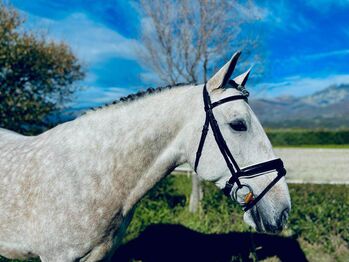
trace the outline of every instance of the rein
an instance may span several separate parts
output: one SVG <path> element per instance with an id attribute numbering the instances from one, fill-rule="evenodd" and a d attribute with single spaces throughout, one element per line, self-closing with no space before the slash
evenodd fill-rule
<path id="1" fill-rule="evenodd" d="M 204 107 L 206 114 L 205 122 L 203 126 L 202 133 L 198 148 L 196 154 L 196 158 L 194 167 L 194 171 L 197 172 L 197 169 L 207 135 L 210 126 L 211 127 L 215 140 L 231 174 L 231 176 L 222 190 L 225 195 L 229 196 L 240 204 L 245 212 L 250 209 L 275 185 L 286 173 L 282 160 L 279 158 L 253 165 L 244 168 L 240 168 L 229 149 L 221 132 L 218 124 L 213 113 L 213 108 L 214 108 L 225 103 L 237 100 L 244 100 L 248 102 L 246 95 L 236 95 L 225 98 L 211 104 L 211 99 L 207 90 L 206 84 L 205 83 L 203 90 Z M 239 178 L 248 179 L 264 175 L 273 171 L 277 171 L 277 176 L 258 196 L 254 196 L 252 188 L 248 185 L 240 182 Z M 245 195 L 243 200 L 239 201 L 238 191 L 245 188 L 249 191 Z M 236 190 L 233 190 L 235 183 L 237 186 Z"/>

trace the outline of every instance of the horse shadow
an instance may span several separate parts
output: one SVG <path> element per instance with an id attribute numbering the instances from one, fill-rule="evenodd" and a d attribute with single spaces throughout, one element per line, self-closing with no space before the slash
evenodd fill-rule
<path id="1" fill-rule="evenodd" d="M 262 260 L 269 257 L 276 256 L 282 261 L 307 261 L 305 256 L 297 241 L 295 239 L 273 235 L 259 233 L 241 232 L 233 232 L 225 234 L 205 234 L 191 230 L 181 225 L 163 224 L 157 224 L 149 226 L 136 238 L 121 246 L 112 257 L 112 261 L 124 262 L 136 260 L 145 262 L 170 261 L 193 261 L 208 262 L 217 261 L 221 262 L 230 261 L 247 261 Z"/>

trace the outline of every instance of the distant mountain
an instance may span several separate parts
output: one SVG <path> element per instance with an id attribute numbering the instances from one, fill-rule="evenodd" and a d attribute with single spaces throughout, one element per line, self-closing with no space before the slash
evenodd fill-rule
<path id="1" fill-rule="evenodd" d="M 337 86 L 331 86 L 313 94 L 308 96 L 300 97 L 287 96 L 274 98 L 275 99 L 251 99 L 250 103 L 252 108 L 262 123 L 264 127 L 281 128 L 291 127 L 310 128 L 349 128 L 349 83 Z"/>

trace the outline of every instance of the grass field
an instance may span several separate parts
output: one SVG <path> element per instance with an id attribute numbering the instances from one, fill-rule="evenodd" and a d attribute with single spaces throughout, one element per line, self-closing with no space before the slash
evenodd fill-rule
<path id="1" fill-rule="evenodd" d="M 275 146 L 304 146 L 321 145 L 325 146 L 330 145 L 342 146 L 340 145 L 349 145 L 349 129 L 339 129 L 335 130 L 325 129 L 266 129 L 266 132 L 271 142 Z"/>
<path id="2" fill-rule="evenodd" d="M 292 210 L 287 228 L 283 231 L 282 235 L 296 239 L 310 261 L 348 261 L 349 255 L 349 218 L 348 214 L 349 206 L 349 186 L 343 185 L 294 185 L 289 185 L 292 201 Z M 124 242 L 134 239 L 149 225 L 161 223 L 180 224 L 199 232 L 211 234 L 213 233 L 244 232 L 252 230 L 244 224 L 242 218 L 243 212 L 212 185 L 205 182 L 204 189 L 204 195 L 201 208 L 197 214 L 188 213 L 188 203 L 191 190 L 191 178 L 184 176 L 169 176 L 155 188 L 139 203 L 132 221 L 126 233 Z M 278 261 L 274 259 L 270 261 Z"/>
<path id="3" fill-rule="evenodd" d="M 283 146 L 274 146 L 274 148 L 316 148 L 333 149 L 349 149 L 349 144 L 337 144 L 339 145 L 334 144 L 320 145 L 315 144 L 313 145 L 297 145 L 291 146 L 287 145 Z"/>
<path id="4" fill-rule="evenodd" d="M 349 186 L 343 185 L 294 185 L 289 185 L 292 202 L 292 210 L 287 228 L 282 234 L 297 239 L 306 255 L 310 261 L 348 261 L 349 255 L 349 218 L 348 214 L 349 206 Z M 125 241 L 134 238 L 150 224 L 161 223 L 181 224 L 200 232 L 207 233 L 225 233 L 233 231 L 251 231 L 244 223 L 242 219 L 243 212 L 212 185 L 206 183 L 204 187 L 204 196 L 201 209 L 197 214 L 188 213 L 188 202 L 191 189 L 190 183 L 191 179 L 185 176 L 172 176 L 163 181 L 158 187 L 150 192 L 147 197 L 140 202 L 133 219 L 128 229 Z"/>

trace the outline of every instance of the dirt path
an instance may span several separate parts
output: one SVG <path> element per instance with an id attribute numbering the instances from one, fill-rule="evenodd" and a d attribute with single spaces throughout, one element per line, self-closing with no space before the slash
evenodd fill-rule
<path id="1" fill-rule="evenodd" d="M 288 171 L 287 178 L 289 182 L 298 183 L 330 183 L 349 184 L 349 149 L 332 149 L 310 148 L 276 148 L 275 152 L 277 156 L 282 158 Z"/>
<path id="2" fill-rule="evenodd" d="M 287 172 L 287 180 L 291 183 L 309 183 L 332 184 L 349 184 L 349 149 L 337 149 L 305 148 L 276 148 L 274 153 L 284 161 Z M 189 174 L 191 171 L 188 165 L 184 165 L 177 168 L 175 171 Z"/>

